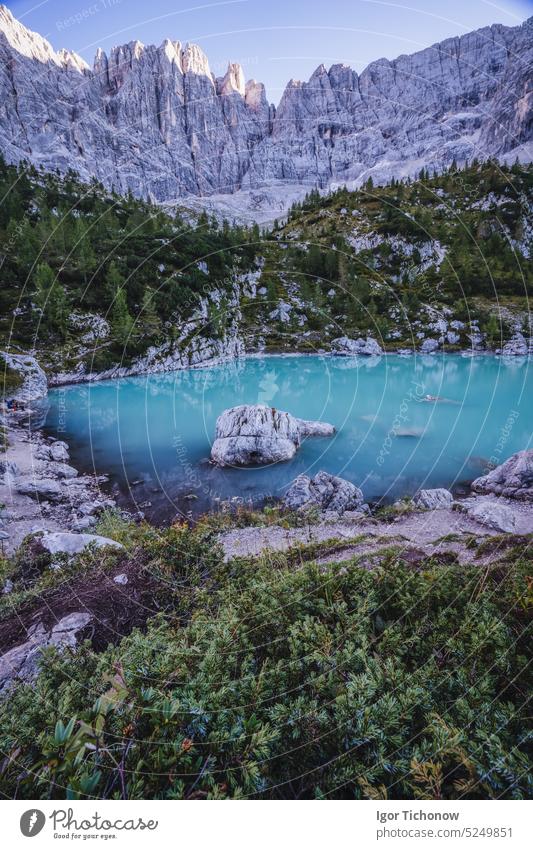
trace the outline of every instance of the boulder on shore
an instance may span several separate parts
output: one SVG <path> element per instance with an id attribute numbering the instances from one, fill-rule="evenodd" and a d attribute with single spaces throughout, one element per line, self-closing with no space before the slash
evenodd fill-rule
<path id="1" fill-rule="evenodd" d="M 35 478 L 24 478 L 16 479 L 15 484 L 16 491 L 21 494 L 42 500 L 47 500 L 53 502 L 58 502 L 64 500 L 64 494 L 60 485 L 56 480 L 49 478 Z"/>
<path id="2" fill-rule="evenodd" d="M 530 344 L 523 335 L 522 333 L 517 332 L 509 341 L 505 343 L 502 349 L 502 355 L 505 357 L 527 357 L 529 353 Z"/>
<path id="3" fill-rule="evenodd" d="M 506 533 L 511 533 L 515 532 L 516 518 L 513 511 L 507 506 L 496 501 L 489 501 L 477 499 L 470 503 L 466 503 L 464 506 L 469 517 L 490 528 Z"/>
<path id="4" fill-rule="evenodd" d="M 293 482 L 287 491 L 283 499 L 283 505 L 289 509 L 298 510 L 317 507 L 322 511 L 333 511 L 340 513 L 359 509 L 365 500 L 362 491 L 351 482 L 322 471 L 311 478 L 305 475 L 298 476 Z"/>
<path id="5" fill-rule="evenodd" d="M 248 466 L 261 465 L 289 460 L 294 456 L 303 438 L 310 436 L 332 436 L 336 429 L 330 424 L 299 419 L 288 413 L 263 405 L 242 405 L 227 410 L 221 414 L 217 420 L 215 438 L 211 451 L 211 461 L 220 467 L 231 466 Z"/>
<path id="6" fill-rule="evenodd" d="M 353 356 L 357 355 L 370 356 L 382 356 L 383 350 L 376 340 L 371 337 L 367 337 L 366 339 L 360 338 L 356 340 L 343 336 L 332 341 L 332 352 L 338 356 Z"/>
<path id="7" fill-rule="evenodd" d="M 511 498 L 533 501 L 533 449 L 518 452 L 484 476 L 480 477 L 473 481 L 472 488 L 475 492 L 486 494 L 491 493 Z"/>
<path id="8" fill-rule="evenodd" d="M 98 548 L 109 546 L 120 549 L 124 549 L 123 545 L 109 538 L 93 534 L 80 534 L 65 532 L 48 532 L 43 534 L 40 540 L 41 545 L 52 555 L 60 553 L 64 553 L 70 556 L 74 556 L 80 553 L 93 544 Z"/>
<path id="9" fill-rule="evenodd" d="M 436 339 L 430 338 L 424 340 L 420 348 L 420 352 L 423 354 L 430 354 L 434 353 L 439 349 L 440 345 L 439 341 Z"/>
<path id="10" fill-rule="evenodd" d="M 447 509 L 451 508 L 453 501 L 453 497 L 451 492 L 444 488 L 438 488 L 434 489 L 424 489 L 417 492 L 413 498 L 413 504 L 417 507 L 430 510 L 441 509 Z"/>

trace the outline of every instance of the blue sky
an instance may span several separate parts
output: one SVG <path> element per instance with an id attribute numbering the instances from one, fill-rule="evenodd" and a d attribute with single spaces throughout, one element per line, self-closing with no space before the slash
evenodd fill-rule
<path id="1" fill-rule="evenodd" d="M 384 56 L 391 59 L 403 53 L 410 53 L 450 36 L 456 35 L 496 22 L 513 26 L 533 14 L 533 0 L 446 0 L 346 0 L 206 0 L 45 0 L 13 0 L 5 4 L 25 25 L 47 37 L 55 48 L 67 47 L 79 53 L 92 65 L 96 47 L 110 48 L 134 39 L 159 44 L 165 38 L 199 43 L 208 55 L 213 72 L 219 77 L 225 70 L 228 60 L 241 62 L 247 79 L 253 77 L 266 83 L 269 100 L 277 103 L 289 78 L 307 79 L 322 61 L 327 67 L 335 62 L 346 62 L 360 72 L 370 61 Z"/>

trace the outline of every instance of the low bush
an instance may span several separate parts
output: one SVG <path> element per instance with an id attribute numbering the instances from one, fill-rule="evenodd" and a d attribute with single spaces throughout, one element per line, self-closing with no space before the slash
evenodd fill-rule
<path id="1" fill-rule="evenodd" d="M 435 799 L 520 798 L 532 796 L 530 746 L 528 649 L 532 597 L 527 538 L 505 550 L 498 564 L 484 567 L 406 563 L 389 549 L 380 566 L 370 570 L 352 564 L 296 564 L 287 556 L 226 562 L 204 527 L 193 530 L 181 525 L 164 532 L 144 529 L 142 543 L 144 568 L 175 593 L 184 588 L 179 616 L 167 611 L 99 654 L 85 644 L 75 652 L 47 650 L 37 682 L 15 687 L 0 706 L 0 790 L 6 797 L 35 798 L 384 798 Z"/>

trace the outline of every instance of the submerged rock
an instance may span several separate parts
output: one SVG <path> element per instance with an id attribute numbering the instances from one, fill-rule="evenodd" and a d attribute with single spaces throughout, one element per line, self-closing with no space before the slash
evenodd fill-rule
<path id="1" fill-rule="evenodd" d="M 289 460 L 293 457 L 300 445 L 303 438 L 310 436 L 332 436 L 336 429 L 328 423 L 301 420 L 288 413 L 263 405 L 242 405 L 223 412 L 217 420 L 215 438 L 211 451 L 211 459 L 217 466 L 253 466 Z"/>
<path id="2" fill-rule="evenodd" d="M 339 513 L 357 510 L 362 506 L 364 499 L 362 491 L 351 482 L 323 471 L 311 478 L 305 475 L 298 476 L 292 483 L 283 499 L 284 507 L 297 510 L 310 507 L 317 507 L 323 511 L 333 511 Z"/>
<path id="3" fill-rule="evenodd" d="M 492 470 L 487 475 L 480 477 L 473 481 L 472 486 L 473 490 L 480 493 L 492 493 L 511 498 L 533 501 L 533 449 L 521 451 L 513 455 L 506 461 Z"/>
<path id="4" fill-rule="evenodd" d="M 424 489 L 416 493 L 413 499 L 414 506 L 430 510 L 451 508 L 453 501 L 453 497 L 451 492 L 444 488 L 438 488 L 434 489 Z"/>
<path id="5" fill-rule="evenodd" d="M 338 356 L 352 356 L 356 355 L 373 356 L 381 356 L 384 351 L 374 338 L 368 336 L 366 340 L 361 338 L 354 340 L 345 336 L 336 339 L 332 341 L 332 352 Z"/>

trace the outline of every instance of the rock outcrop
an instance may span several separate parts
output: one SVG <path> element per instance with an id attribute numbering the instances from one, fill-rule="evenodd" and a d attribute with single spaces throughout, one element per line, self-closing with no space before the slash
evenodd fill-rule
<path id="1" fill-rule="evenodd" d="M 35 358 L 28 354 L 15 354 L 1 351 L 0 356 L 10 369 L 19 373 L 22 379 L 22 386 L 13 394 L 17 399 L 23 403 L 30 403 L 34 401 L 40 400 L 47 396 L 48 384 L 46 376 L 43 370 Z M 1 362 L 0 364 L 0 377 L 1 375 Z"/>
<path id="2" fill-rule="evenodd" d="M 215 438 L 211 451 L 211 461 L 221 467 L 262 465 L 289 460 L 294 456 L 303 438 L 311 436 L 332 436 L 336 429 L 328 423 L 301 420 L 288 413 L 263 405 L 242 405 L 225 411 L 217 420 Z"/>
<path id="3" fill-rule="evenodd" d="M 26 641 L 14 647 L 0 657 L 0 693 L 7 690 L 13 680 L 30 681 L 39 673 L 39 663 L 43 649 L 53 646 L 60 650 L 69 647 L 75 647 L 79 638 L 92 620 L 92 614 L 85 612 L 75 612 L 64 617 L 52 627 L 48 629 L 40 622 L 28 630 Z"/>
<path id="4" fill-rule="evenodd" d="M 372 176 L 375 182 L 418 171 L 422 163 L 431 170 L 478 156 L 530 156 L 533 102 L 529 79 L 533 52 L 532 19 L 514 28 L 496 25 L 447 40 L 409 56 L 373 61 L 360 75 L 345 65 L 319 66 L 308 82 L 289 81 L 277 110 L 268 104 L 263 84 L 245 80 L 241 67 L 230 63 L 226 75 L 216 79 L 201 48 L 166 39 L 158 48 L 134 41 L 105 53 L 98 49 L 92 68 L 70 51 L 56 52 L 46 40 L 22 26 L 3 5 L 0 9 L 0 149 L 9 162 L 27 160 L 48 170 L 73 168 L 87 182 L 94 176 L 110 188 L 163 202 L 188 195 L 207 196 L 241 191 L 253 195 L 254 204 L 269 185 L 326 187 L 332 181 L 353 184 Z M 290 190 L 282 194 L 291 202 Z"/>
<path id="5" fill-rule="evenodd" d="M 531 340 L 528 342 L 522 333 L 516 333 L 509 341 L 504 344 L 501 354 L 505 357 L 527 357 L 530 351 Z"/>
<path id="6" fill-rule="evenodd" d="M 305 475 L 298 476 L 289 487 L 283 499 L 283 505 L 289 509 L 299 510 L 318 507 L 320 511 L 331 511 L 340 514 L 345 512 L 358 510 L 363 505 L 364 499 L 363 493 L 357 486 L 346 480 L 323 471 L 311 478 Z"/>
<path id="7" fill-rule="evenodd" d="M 353 356 L 357 355 L 370 356 L 379 356 L 383 354 L 383 350 L 377 341 L 371 337 L 367 337 L 366 340 L 361 338 L 354 340 L 345 336 L 333 340 L 331 344 L 333 353 L 337 356 Z"/>
<path id="8" fill-rule="evenodd" d="M 521 499 L 533 502 L 533 449 L 521 451 L 513 455 L 506 461 L 492 470 L 488 474 L 473 481 L 472 488 L 475 492 L 487 494 L 492 493 L 510 498 Z"/>
<path id="9" fill-rule="evenodd" d="M 426 354 L 431 354 L 436 352 L 439 348 L 440 344 L 438 340 L 429 338 L 431 339 L 425 339 L 422 343 L 420 349 L 421 353 Z"/>

